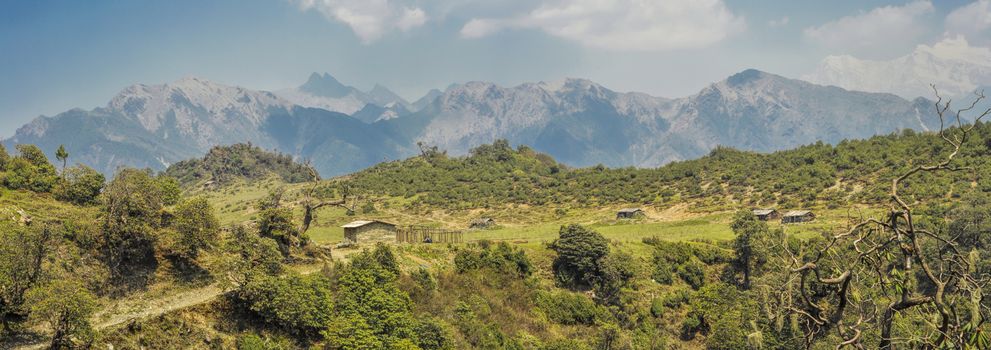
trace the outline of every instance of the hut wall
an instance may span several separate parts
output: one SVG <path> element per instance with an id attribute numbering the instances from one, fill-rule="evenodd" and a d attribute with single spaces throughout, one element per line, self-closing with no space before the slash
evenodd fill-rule
<path id="1" fill-rule="evenodd" d="M 374 222 L 369 224 L 353 228 L 345 228 L 345 239 L 352 243 L 357 244 L 365 242 L 373 242 L 393 240 L 395 237 L 395 227 L 393 226 L 378 222 Z"/>

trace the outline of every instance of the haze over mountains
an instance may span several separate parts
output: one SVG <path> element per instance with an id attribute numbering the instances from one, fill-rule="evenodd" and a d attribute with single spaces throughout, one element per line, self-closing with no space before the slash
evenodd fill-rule
<path id="1" fill-rule="evenodd" d="M 324 177 L 344 174 L 384 161 L 415 155 L 418 141 L 437 146 L 458 156 L 472 147 L 504 137 L 514 144 L 526 144 L 572 166 L 604 165 L 649 167 L 702 156 L 718 145 L 767 152 L 819 141 L 834 143 L 847 138 L 863 138 L 908 128 L 925 131 L 939 126 L 930 102 L 922 98 L 907 100 L 892 94 L 857 92 L 795 80 L 755 70 L 747 70 L 704 88 L 693 96 L 671 99 L 633 92 L 619 93 L 588 80 L 568 79 L 558 82 L 527 83 L 508 88 L 480 81 L 450 86 L 444 92 L 434 90 L 412 104 L 381 85 L 366 92 L 343 84 L 328 74 L 313 74 L 303 86 L 273 93 L 229 86 L 197 78 L 188 78 L 162 85 L 134 85 L 123 90 L 104 107 L 89 111 L 74 109 L 52 117 L 40 117 L 22 127 L 4 144 L 32 143 L 51 153 L 62 143 L 72 152 L 71 160 L 89 164 L 109 174 L 122 165 L 160 169 L 180 160 L 201 156 L 213 145 L 248 142 L 310 160 Z"/>
<path id="2" fill-rule="evenodd" d="M 925 97 L 934 96 L 930 84 L 935 84 L 944 96 L 953 97 L 964 97 L 986 85 L 991 85 L 991 48 L 971 46 L 963 36 L 945 39 L 933 45 L 918 45 L 914 51 L 906 55 L 890 60 L 866 60 L 847 55 L 827 56 L 813 72 L 803 78 L 817 84 L 834 85 L 853 90 L 876 92 L 891 92 L 906 98 Z"/>

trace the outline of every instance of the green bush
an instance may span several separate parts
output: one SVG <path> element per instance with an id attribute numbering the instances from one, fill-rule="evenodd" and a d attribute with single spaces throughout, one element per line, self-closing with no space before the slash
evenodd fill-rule
<path id="1" fill-rule="evenodd" d="M 59 200 L 79 205 L 94 204 L 98 202 L 98 198 L 105 184 L 105 179 L 104 175 L 91 168 L 82 165 L 66 168 L 63 178 L 53 190 L 53 195 Z"/>
<path id="2" fill-rule="evenodd" d="M 255 333 L 245 333 L 237 337 L 236 345 L 238 350 L 291 350 L 297 347 L 288 339 L 280 337 L 267 337 L 259 335 Z"/>
<path id="3" fill-rule="evenodd" d="M 533 267 L 525 253 L 522 249 L 513 247 L 503 241 L 497 244 L 494 249 L 488 244 L 484 242 L 477 246 L 459 250 L 456 254 L 454 260 L 456 271 L 460 273 L 483 269 L 489 269 L 521 278 L 531 276 Z"/>
<path id="4" fill-rule="evenodd" d="M 589 298 L 580 294 L 565 292 L 541 292 L 536 294 L 535 304 L 547 315 L 549 319 L 557 323 L 567 325 L 594 325 L 597 319 L 602 319 L 606 313 L 602 310 Z"/>
<path id="5" fill-rule="evenodd" d="M 602 274 L 601 265 L 602 261 L 609 253 L 608 241 L 599 233 L 577 224 L 573 224 L 566 226 L 562 226 L 559 232 L 559 237 L 549 245 L 557 254 L 552 266 L 558 281 L 564 286 L 583 286 L 592 287 Z"/>
<path id="6" fill-rule="evenodd" d="M 284 277 L 262 275 L 251 279 L 243 286 L 239 296 L 247 305 L 249 309 L 256 313 L 267 322 L 294 334 L 307 335 L 312 336 L 327 328 L 333 316 L 333 306 L 330 281 L 319 276 L 302 276 L 291 274 Z"/>
<path id="7" fill-rule="evenodd" d="M 677 273 L 682 280 L 694 289 L 698 289 L 705 284 L 705 276 L 704 265 L 697 259 L 693 258 L 688 261 L 678 266 Z"/>

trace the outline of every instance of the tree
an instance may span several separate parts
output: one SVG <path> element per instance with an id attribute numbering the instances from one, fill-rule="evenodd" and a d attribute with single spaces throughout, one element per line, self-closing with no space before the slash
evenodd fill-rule
<path id="1" fill-rule="evenodd" d="M 4 146 L 1 142 L 0 145 L 0 171 L 5 171 L 10 160 L 10 156 L 7 150 L 6 146 Z"/>
<path id="2" fill-rule="evenodd" d="M 398 276 L 391 265 L 395 258 L 387 245 L 376 247 L 376 252 L 366 250 L 354 256 L 349 264 L 341 269 L 337 278 L 337 290 L 332 321 L 323 334 L 327 339 L 329 349 L 363 349 L 370 344 L 384 344 L 388 349 L 409 341 L 415 343 L 419 342 L 418 327 L 421 323 L 412 314 L 412 303 L 407 293 L 399 288 L 397 281 Z M 437 342 L 435 339 L 417 345 L 422 346 Z"/>
<path id="3" fill-rule="evenodd" d="M 155 181 L 162 199 L 162 205 L 169 206 L 177 204 L 180 200 L 182 196 L 182 190 L 178 180 L 170 176 L 160 174 L 160 175 L 155 178 Z"/>
<path id="4" fill-rule="evenodd" d="M 62 162 L 62 176 L 64 180 L 64 178 L 67 161 L 69 154 L 65 148 L 64 145 L 59 145 L 58 149 L 56 151 L 56 158 L 60 161 Z"/>
<path id="5" fill-rule="evenodd" d="M 557 254 L 552 266 L 558 281 L 567 286 L 581 286 L 592 287 L 601 273 L 600 266 L 600 261 L 609 254 L 609 248 L 606 239 L 599 233 L 577 224 L 560 227 L 559 237 L 549 245 Z"/>
<path id="6" fill-rule="evenodd" d="M 103 258 L 111 273 L 111 279 L 119 279 L 130 269 L 137 268 L 143 263 L 154 260 L 154 244 L 163 223 L 161 217 L 164 201 L 161 185 L 152 177 L 149 171 L 133 169 L 122 169 L 106 187 L 104 208 L 102 213 L 101 242 Z"/>
<path id="7" fill-rule="evenodd" d="M 6 166 L 7 173 L 5 179 L 6 186 L 12 189 L 24 189 L 36 192 L 50 192 L 58 177 L 53 166 L 49 163 L 47 158 L 42 151 L 33 145 L 22 144 L 15 146 L 20 154 L 13 158 Z"/>
<path id="8" fill-rule="evenodd" d="M 770 234 L 769 229 L 765 221 L 758 220 L 752 212 L 745 210 L 740 210 L 735 215 L 731 227 L 736 236 L 733 243 L 735 255 L 733 263 L 737 270 L 743 272 L 743 289 L 749 289 L 751 284 L 751 276 L 757 268 L 758 269 L 765 264 L 768 258 L 767 246 L 765 244 Z"/>
<path id="9" fill-rule="evenodd" d="M 63 171 L 63 180 L 53 189 L 53 194 L 56 199 L 80 205 L 94 204 L 98 202 L 98 198 L 105 184 L 105 179 L 104 175 L 93 169 L 83 165 L 78 165 L 70 168 Z"/>
<path id="10" fill-rule="evenodd" d="M 26 160 L 31 164 L 37 167 L 47 166 L 51 165 L 46 155 L 37 146 L 28 144 L 19 144 L 14 147 L 18 150 L 19 155 L 17 156 Z"/>
<path id="11" fill-rule="evenodd" d="M 248 304 L 249 309 L 258 314 L 268 322 L 295 334 L 312 336 L 317 334 L 328 326 L 332 317 L 333 305 L 329 282 L 326 278 L 318 275 L 301 276 L 294 273 L 287 276 L 261 276 L 250 281 L 242 287 L 238 296 Z"/>
<path id="12" fill-rule="evenodd" d="M 95 297 L 80 281 L 70 278 L 59 278 L 31 291 L 28 297 L 30 301 L 32 318 L 47 323 L 53 331 L 50 349 L 67 349 L 76 348 L 75 338 L 86 338 L 90 336 L 92 331 L 89 319 L 97 306 Z"/>
<path id="13" fill-rule="evenodd" d="M 27 292 L 33 288 L 41 281 L 44 271 L 43 263 L 50 253 L 56 236 L 48 224 L 28 227 L 23 226 L 7 227 L 0 229 L 0 321 L 4 327 L 0 329 L 0 333 L 8 330 L 10 319 L 21 318 L 28 313 L 24 308 Z"/>
<path id="14" fill-rule="evenodd" d="M 965 248 L 966 239 L 929 222 L 915 207 L 919 205 L 911 193 L 912 189 L 938 180 L 939 176 L 969 169 L 956 158 L 965 151 L 973 132 L 983 118 L 991 114 L 991 108 L 977 114 L 974 125 L 963 125 L 963 119 L 986 97 L 980 92 L 968 107 L 952 111 L 949 100 L 944 100 L 937 90 L 935 106 L 941 125 L 938 135 L 943 143 L 931 161 L 910 165 L 891 177 L 889 192 L 892 209 L 881 216 L 854 220 L 849 229 L 806 247 L 782 247 L 783 259 L 788 265 L 788 283 L 777 287 L 783 294 L 796 289 L 795 297 L 784 294 L 779 298 L 783 309 L 798 317 L 805 333 L 806 347 L 828 336 L 839 337 L 841 345 L 864 349 L 869 338 L 864 335 L 875 331 L 878 349 L 894 349 L 899 342 L 906 342 L 906 347 L 936 349 L 949 348 L 986 348 L 989 338 L 985 327 L 990 315 L 983 292 L 991 282 L 991 277 L 975 268 L 977 257 Z M 896 328 L 896 321 L 904 317 L 909 325 Z M 896 334 L 900 329 L 909 330 L 911 334 Z"/>
<path id="15" fill-rule="evenodd" d="M 290 209 L 282 205 L 283 189 L 278 189 L 269 193 L 269 195 L 259 201 L 256 205 L 258 212 L 258 232 L 263 237 L 270 238 L 276 241 L 284 258 L 288 259 L 291 254 L 291 248 L 300 246 L 302 243 L 302 238 L 293 223 L 292 212 Z"/>
<path id="16" fill-rule="evenodd" d="M 177 234 L 176 240 L 171 248 L 172 252 L 185 259 L 192 261 L 197 259 L 200 251 L 210 248 L 218 240 L 220 229 L 220 223 L 214 212 L 213 208 L 205 198 L 198 197 L 180 202 L 175 210 L 174 215 L 173 229 Z"/>
<path id="17" fill-rule="evenodd" d="M 228 229 L 227 238 L 224 243 L 220 260 L 217 265 L 218 276 L 222 276 L 220 283 L 222 287 L 229 290 L 233 287 L 244 285 L 253 278 L 260 276 L 277 275 L 282 271 L 281 255 L 276 244 L 273 240 L 260 237 L 257 233 L 247 230 L 244 226 L 237 225 Z"/>

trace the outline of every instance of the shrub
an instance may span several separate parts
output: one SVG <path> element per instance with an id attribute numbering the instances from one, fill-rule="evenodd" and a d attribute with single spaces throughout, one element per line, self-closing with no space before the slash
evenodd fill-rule
<path id="1" fill-rule="evenodd" d="M 565 286 L 592 286 L 601 274 L 600 261 L 609 254 L 609 248 L 606 239 L 599 233 L 577 224 L 562 226 L 559 232 L 559 237 L 549 245 L 557 254 L 552 266 L 558 281 Z"/>
<path id="2" fill-rule="evenodd" d="M 289 350 L 297 348 L 289 339 L 279 337 L 267 337 L 261 336 L 255 333 L 248 333 L 240 335 L 237 339 L 236 344 L 238 350 Z"/>
<path id="3" fill-rule="evenodd" d="M 55 198 L 59 200 L 80 205 L 93 204 L 97 203 L 100 194 L 105 184 L 105 179 L 104 175 L 91 168 L 81 165 L 67 168 L 63 175 L 64 180 L 60 182 L 53 191 Z"/>
<path id="4" fill-rule="evenodd" d="M 541 292 L 536 294 L 536 305 L 553 321 L 560 324 L 569 325 L 592 325 L 605 314 L 590 298 L 580 294 L 565 292 Z"/>
<path id="5" fill-rule="evenodd" d="M 269 276 L 261 276 L 252 279 L 243 287 L 239 296 L 247 305 L 249 309 L 256 313 L 269 323 L 284 329 L 290 333 L 304 335 L 315 335 L 328 326 L 332 318 L 333 305 L 329 281 L 319 276 L 302 276 L 291 274 L 285 277 Z"/>
<path id="6" fill-rule="evenodd" d="M 464 273 L 470 271 L 484 269 L 489 269 L 521 278 L 529 277 L 532 273 L 532 265 L 525 253 L 522 249 L 515 248 L 504 242 L 501 242 L 493 249 L 488 242 L 483 241 L 475 248 L 462 249 L 457 252 L 454 259 L 456 271 L 460 273 Z"/>
<path id="7" fill-rule="evenodd" d="M 697 259 L 694 258 L 678 266 L 677 273 L 681 279 L 694 289 L 698 289 L 705 284 L 705 276 L 704 265 Z"/>

